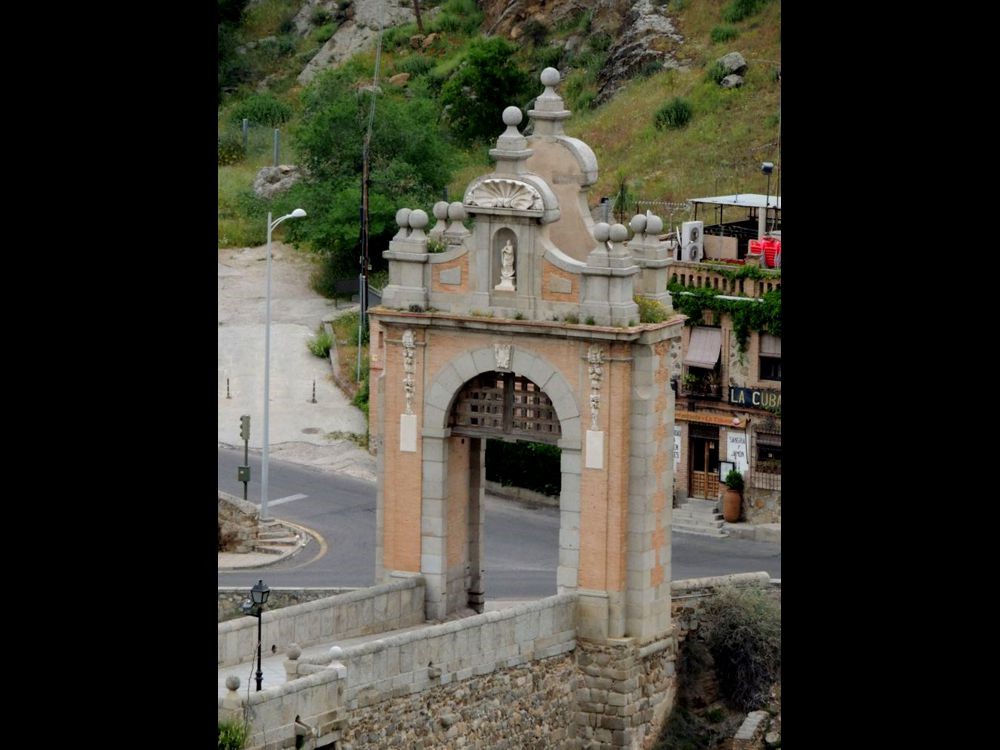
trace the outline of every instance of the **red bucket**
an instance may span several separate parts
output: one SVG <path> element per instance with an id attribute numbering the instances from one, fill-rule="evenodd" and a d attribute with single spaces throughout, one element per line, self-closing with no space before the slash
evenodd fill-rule
<path id="1" fill-rule="evenodd" d="M 762 250 L 762 245 L 761 241 L 757 240 L 749 240 L 748 254 L 753 255 L 761 255 L 763 251 Z"/>
<path id="2" fill-rule="evenodd" d="M 764 254 L 765 263 L 767 267 L 774 268 L 776 255 L 780 253 L 781 247 L 781 241 L 773 238 L 769 238 L 765 237 L 761 242 Z"/>

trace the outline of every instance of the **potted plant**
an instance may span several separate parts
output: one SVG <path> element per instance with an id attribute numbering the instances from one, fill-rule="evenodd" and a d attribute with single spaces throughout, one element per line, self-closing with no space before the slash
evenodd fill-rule
<path id="1" fill-rule="evenodd" d="M 684 374 L 681 379 L 682 384 L 686 392 L 693 392 L 699 381 L 699 375 L 689 372 Z"/>
<path id="2" fill-rule="evenodd" d="M 742 506 L 742 492 L 744 485 L 743 475 L 739 471 L 734 468 L 729 471 L 724 479 L 724 483 L 727 488 L 723 497 L 723 514 L 725 521 L 730 523 L 737 522 L 740 517 Z"/>

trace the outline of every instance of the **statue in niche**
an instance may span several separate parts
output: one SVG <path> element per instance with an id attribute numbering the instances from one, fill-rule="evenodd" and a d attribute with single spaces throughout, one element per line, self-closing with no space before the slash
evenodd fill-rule
<path id="1" fill-rule="evenodd" d="M 514 249 L 509 238 L 501 250 L 501 282 L 495 286 L 495 290 L 511 291 L 515 291 L 514 278 L 515 278 L 514 265 Z"/>

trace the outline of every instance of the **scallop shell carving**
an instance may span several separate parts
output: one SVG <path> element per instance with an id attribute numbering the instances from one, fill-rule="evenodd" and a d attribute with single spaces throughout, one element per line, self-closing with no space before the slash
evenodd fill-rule
<path id="1" fill-rule="evenodd" d="M 486 207 L 509 208 L 519 210 L 541 210 L 543 206 L 540 193 L 528 184 L 514 180 L 500 179 L 488 179 L 474 186 L 469 192 L 464 202 L 468 205 Z"/>

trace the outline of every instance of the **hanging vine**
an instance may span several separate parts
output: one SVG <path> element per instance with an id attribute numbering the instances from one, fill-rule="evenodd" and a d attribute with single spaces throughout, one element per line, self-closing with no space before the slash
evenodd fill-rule
<path id="1" fill-rule="evenodd" d="M 733 330 L 741 359 L 745 353 L 751 331 L 765 332 L 781 337 L 781 287 L 763 295 L 759 302 L 752 297 L 745 300 L 722 299 L 718 290 L 696 287 L 688 287 L 672 281 L 667 288 L 671 293 L 674 308 L 688 317 L 686 325 L 694 326 L 702 323 L 704 310 L 711 310 L 717 314 L 727 314 L 731 317 Z"/>

